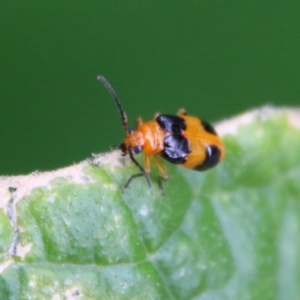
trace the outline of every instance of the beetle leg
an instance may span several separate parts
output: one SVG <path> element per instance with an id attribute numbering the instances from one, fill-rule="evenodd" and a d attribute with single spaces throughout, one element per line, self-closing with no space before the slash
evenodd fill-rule
<path id="1" fill-rule="evenodd" d="M 148 186 L 151 187 L 151 184 L 150 179 L 148 174 L 144 169 L 138 162 L 134 157 L 132 152 L 130 150 L 129 154 L 130 158 L 138 168 L 139 168 L 141 172 L 136 174 L 134 174 L 128 179 L 123 188 L 124 191 L 130 184 L 132 180 L 139 177 L 144 176 L 146 181 L 147 181 Z"/>
<path id="2" fill-rule="evenodd" d="M 162 114 L 160 112 L 156 112 L 154 115 L 154 120 L 159 116 Z"/>
<path id="3" fill-rule="evenodd" d="M 157 166 L 159 170 L 160 174 L 158 177 L 158 185 L 160 189 L 162 192 L 163 195 L 165 191 L 162 183 L 163 180 L 167 180 L 168 179 L 168 175 L 167 175 L 165 170 L 163 166 L 159 160 L 158 156 L 156 155 L 155 154 L 154 158 Z"/>
<path id="4" fill-rule="evenodd" d="M 145 174 L 143 173 L 136 173 L 138 174 L 133 174 L 127 181 L 123 187 L 123 190 L 127 189 L 133 179 L 143 176 L 145 176 Z"/>
<path id="5" fill-rule="evenodd" d="M 145 155 L 145 171 L 146 173 L 150 173 L 151 167 L 150 155 Z"/>
<path id="6" fill-rule="evenodd" d="M 167 180 L 168 178 L 168 176 L 163 166 L 159 160 L 159 159 L 157 155 L 154 155 L 154 158 L 157 166 L 161 175 L 162 179 Z"/>
<path id="7" fill-rule="evenodd" d="M 185 116 L 187 113 L 185 109 L 183 108 L 179 109 L 179 111 L 177 113 L 178 116 Z"/>
<path id="8" fill-rule="evenodd" d="M 143 123 L 143 121 L 141 117 L 138 117 L 136 120 L 136 124 L 137 128 L 141 126 Z"/>

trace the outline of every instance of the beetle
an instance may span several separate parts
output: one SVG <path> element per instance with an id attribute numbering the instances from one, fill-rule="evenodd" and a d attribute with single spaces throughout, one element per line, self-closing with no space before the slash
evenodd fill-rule
<path id="1" fill-rule="evenodd" d="M 121 105 L 120 99 L 108 81 L 103 76 L 99 75 L 96 79 L 100 80 L 112 96 L 116 103 L 120 114 L 123 127 L 125 131 L 125 138 L 119 147 L 123 156 L 128 155 L 134 164 L 139 168 L 140 172 L 131 176 L 124 185 L 124 190 L 128 187 L 133 179 L 144 176 L 149 187 L 151 187 L 151 182 L 149 177 L 151 162 L 151 157 L 153 157 L 160 174 L 159 183 L 161 187 L 161 179 L 167 180 L 168 176 L 160 160 L 160 157 L 174 164 L 178 164 L 184 167 L 198 171 L 204 171 L 218 164 L 224 158 L 225 150 L 221 140 L 211 124 L 196 117 L 187 115 L 186 109 L 180 109 L 176 115 L 155 114 L 154 120 L 144 122 L 139 116 L 136 120 L 137 126 L 136 130 L 132 130 L 128 128 L 128 123 L 126 114 Z M 145 163 L 143 168 L 135 158 L 134 155 L 142 152 L 145 154 Z"/>

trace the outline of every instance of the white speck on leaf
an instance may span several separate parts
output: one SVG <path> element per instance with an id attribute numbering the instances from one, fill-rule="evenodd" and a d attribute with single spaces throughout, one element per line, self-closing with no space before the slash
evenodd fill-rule
<path id="1" fill-rule="evenodd" d="M 147 216 L 148 214 L 148 207 L 145 205 L 143 205 L 140 210 L 141 211 L 139 211 L 141 216 Z"/>

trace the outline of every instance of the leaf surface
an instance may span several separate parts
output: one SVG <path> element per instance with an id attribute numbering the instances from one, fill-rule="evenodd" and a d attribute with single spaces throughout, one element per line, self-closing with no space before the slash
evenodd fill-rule
<path id="1" fill-rule="evenodd" d="M 216 168 L 203 173 L 164 163 L 170 179 L 164 183 L 165 195 L 161 192 L 156 183 L 158 173 L 154 166 L 151 175 L 153 186 L 150 190 L 143 178 L 135 179 L 129 189 L 122 193 L 121 188 L 127 178 L 138 170 L 127 160 L 122 160 L 117 151 L 99 157 L 97 166 L 86 161 L 74 166 L 57 171 L 10 178 L 6 177 L 0 178 L 2 200 L 0 214 L 0 246 L 1 256 L 0 299 L 192 299 L 196 300 L 231 299 L 297 299 L 300 292 L 300 146 L 299 111 L 268 109 L 264 108 L 218 125 L 217 130 L 221 133 L 226 149 L 226 159 Z M 14 200 L 15 220 L 8 217 L 7 208 L 10 200 Z M 17 188 L 16 192 L 9 191 L 9 187 Z M 16 248 L 14 255 L 8 250 Z"/>

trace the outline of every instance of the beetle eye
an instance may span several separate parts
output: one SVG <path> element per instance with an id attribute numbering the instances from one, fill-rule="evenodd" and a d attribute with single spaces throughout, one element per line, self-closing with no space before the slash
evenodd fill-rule
<path id="1" fill-rule="evenodd" d="M 142 152 L 142 147 L 140 146 L 136 146 L 138 147 L 134 147 L 133 150 L 135 154 L 137 154 Z"/>
<path id="2" fill-rule="evenodd" d="M 131 134 L 135 131 L 133 129 L 129 129 L 128 132 L 130 134 Z"/>

